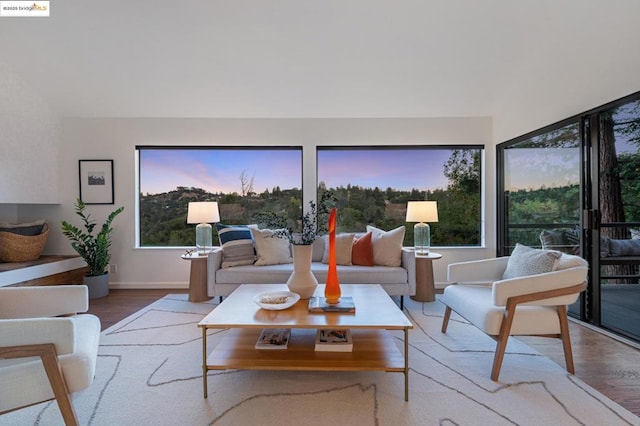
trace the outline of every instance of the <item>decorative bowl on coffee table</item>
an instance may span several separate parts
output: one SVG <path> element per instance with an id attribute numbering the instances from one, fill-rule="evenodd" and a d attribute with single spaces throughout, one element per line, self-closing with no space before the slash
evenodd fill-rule
<path id="1" fill-rule="evenodd" d="M 257 294 L 252 298 L 254 302 L 263 309 L 270 310 L 283 310 L 289 308 L 295 304 L 300 298 L 299 294 L 288 291 L 273 291 L 271 292 L 265 292 Z"/>

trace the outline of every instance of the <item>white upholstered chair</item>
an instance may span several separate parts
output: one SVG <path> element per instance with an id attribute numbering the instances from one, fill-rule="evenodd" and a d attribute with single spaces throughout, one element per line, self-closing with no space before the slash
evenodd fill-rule
<path id="1" fill-rule="evenodd" d="M 55 398 L 66 425 L 78 424 L 70 394 L 88 387 L 94 380 L 100 332 L 100 321 L 96 316 L 89 314 L 77 314 L 88 310 L 88 291 L 86 286 L 78 285 L 27 287 L 0 287 L 0 415 L 21 408 Z"/>
<path id="2" fill-rule="evenodd" d="M 446 305 L 441 332 L 446 333 L 448 324 L 452 310 L 497 341 L 491 377 L 494 382 L 498 379 L 509 335 L 522 335 L 554 337 L 562 339 L 567 371 L 574 375 L 574 369 L 567 317 L 567 305 L 574 303 L 585 288 L 588 271 L 588 263 L 580 257 L 566 254 L 558 255 L 559 259 L 554 263 L 553 271 L 504 279 L 503 275 L 511 257 L 504 257 L 450 264 L 448 268 L 448 280 L 453 283 L 445 288 L 441 301 Z"/>

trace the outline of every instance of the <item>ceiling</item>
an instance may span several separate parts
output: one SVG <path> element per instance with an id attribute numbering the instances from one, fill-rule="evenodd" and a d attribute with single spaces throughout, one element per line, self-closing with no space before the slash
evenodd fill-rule
<path id="1" fill-rule="evenodd" d="M 49 18 L 0 18 L 0 60 L 36 90 L 60 116 L 87 117 L 454 117 L 494 115 L 516 97 L 549 96 L 561 90 L 572 94 L 575 85 L 593 84 L 598 79 L 621 78 L 609 70 L 619 67 L 635 67 L 634 78 L 637 82 L 640 41 L 640 2 L 634 0 L 592 1 L 578 0 L 396 0 L 256 0 L 108 1 L 52 0 Z M 600 61 L 590 63 L 587 54 L 597 51 Z"/>

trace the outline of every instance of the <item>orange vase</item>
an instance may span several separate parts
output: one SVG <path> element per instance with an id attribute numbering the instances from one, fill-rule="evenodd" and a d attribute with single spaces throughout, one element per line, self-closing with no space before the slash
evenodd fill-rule
<path id="1" fill-rule="evenodd" d="M 335 304 L 339 303 L 341 295 L 341 291 L 337 272 L 336 259 L 335 236 L 336 230 L 337 210 L 334 206 L 330 213 L 328 226 L 329 236 L 329 259 L 327 279 L 325 289 L 325 294 L 326 302 L 330 304 Z"/>

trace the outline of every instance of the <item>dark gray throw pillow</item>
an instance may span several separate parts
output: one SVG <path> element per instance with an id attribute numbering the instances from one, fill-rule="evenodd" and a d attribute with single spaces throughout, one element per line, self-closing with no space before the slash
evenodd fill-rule
<path id="1" fill-rule="evenodd" d="M 610 256 L 640 256 L 640 239 L 629 239 L 625 240 L 609 239 L 609 250 Z"/>
<path id="2" fill-rule="evenodd" d="M 0 227 L 0 232 L 9 232 L 25 236 L 35 236 L 41 234 L 44 225 L 32 225 L 30 226 L 4 227 Z"/>

